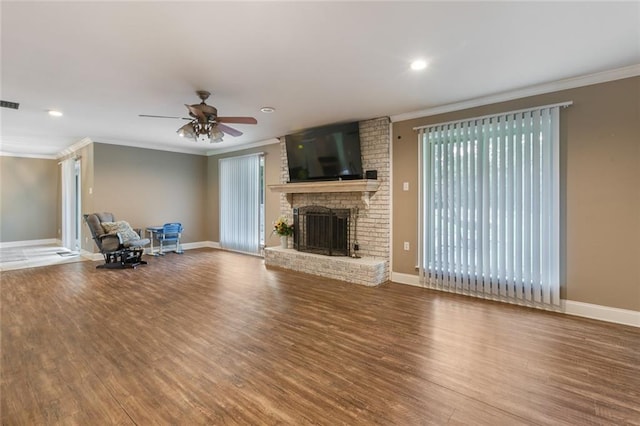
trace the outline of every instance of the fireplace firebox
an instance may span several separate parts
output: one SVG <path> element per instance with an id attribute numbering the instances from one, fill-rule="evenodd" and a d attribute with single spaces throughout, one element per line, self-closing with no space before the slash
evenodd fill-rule
<path id="1" fill-rule="evenodd" d="M 349 242 L 350 238 L 350 209 L 335 209 L 319 206 L 306 206 L 293 209 L 294 223 L 294 248 L 299 251 L 326 255 L 343 256 L 349 256 L 350 252 L 350 246 Z"/>

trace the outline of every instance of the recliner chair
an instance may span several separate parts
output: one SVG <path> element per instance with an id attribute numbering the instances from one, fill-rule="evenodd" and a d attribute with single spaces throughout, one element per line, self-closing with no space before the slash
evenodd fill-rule
<path id="1" fill-rule="evenodd" d="M 121 268 L 130 267 L 134 268 L 142 264 L 148 264 L 141 259 L 144 252 L 144 247 L 150 243 L 149 239 L 140 237 L 141 230 L 134 230 L 125 221 L 116 222 L 113 214 L 108 212 L 85 214 L 83 216 L 91 232 L 94 241 L 104 257 L 105 261 L 104 265 L 98 265 L 97 268 Z M 109 231 L 105 230 L 105 222 Z"/>

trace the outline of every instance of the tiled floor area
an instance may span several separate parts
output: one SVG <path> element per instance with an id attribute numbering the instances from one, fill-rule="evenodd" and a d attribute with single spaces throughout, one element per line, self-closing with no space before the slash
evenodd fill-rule
<path id="1" fill-rule="evenodd" d="M 53 244 L 42 245 L 0 248 L 0 271 L 4 271 L 43 266 L 83 261 L 87 260 L 77 252 L 73 252 L 63 247 Z"/>

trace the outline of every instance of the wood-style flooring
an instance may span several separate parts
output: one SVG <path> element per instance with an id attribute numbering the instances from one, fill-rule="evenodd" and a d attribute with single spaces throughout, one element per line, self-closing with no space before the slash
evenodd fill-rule
<path id="1" fill-rule="evenodd" d="M 640 425 L 640 329 L 448 294 L 393 283 L 371 288 L 286 271 L 265 269 L 262 259 L 218 250 L 201 249 L 149 259 L 149 264 L 133 270 L 95 270 L 96 263 L 85 262 L 3 272 L 1 276 L 1 422 L 7 425 L 58 424 L 99 425 L 103 424 L 356 425 Z"/>

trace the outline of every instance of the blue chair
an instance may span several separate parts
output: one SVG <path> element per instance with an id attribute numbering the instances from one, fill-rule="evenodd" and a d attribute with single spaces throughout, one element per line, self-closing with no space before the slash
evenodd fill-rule
<path id="1" fill-rule="evenodd" d="M 180 246 L 180 240 L 181 234 L 183 230 L 181 223 L 167 223 L 163 225 L 162 230 L 158 231 L 156 235 L 158 240 L 160 244 L 160 249 L 159 254 L 164 256 L 164 243 L 171 243 L 175 244 L 175 248 L 174 252 L 178 254 L 182 254 L 184 253 Z"/>

